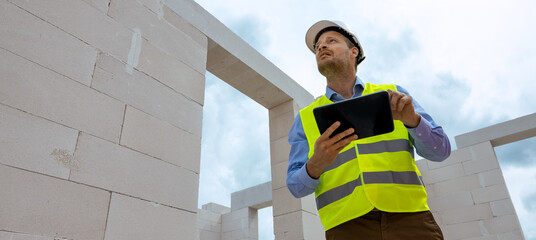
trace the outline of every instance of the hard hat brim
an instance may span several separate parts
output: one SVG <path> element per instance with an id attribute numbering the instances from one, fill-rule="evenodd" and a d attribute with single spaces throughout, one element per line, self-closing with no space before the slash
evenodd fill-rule
<path id="1" fill-rule="evenodd" d="M 315 51 L 314 47 L 315 43 L 316 37 L 320 32 L 326 28 L 331 27 L 339 27 L 343 28 L 341 26 L 331 21 L 325 20 L 321 20 L 310 27 L 306 33 L 305 39 L 307 47 L 314 53 Z"/>

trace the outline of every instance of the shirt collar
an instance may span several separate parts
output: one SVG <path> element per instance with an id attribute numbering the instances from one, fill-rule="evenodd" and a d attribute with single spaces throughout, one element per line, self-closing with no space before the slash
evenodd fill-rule
<path id="1" fill-rule="evenodd" d="M 359 96 L 361 96 L 362 93 L 364 89 L 364 84 L 361 79 L 357 76 L 356 75 L 356 79 L 353 91 L 353 95 L 352 98 Z M 345 99 L 340 95 L 333 90 L 326 86 L 326 97 L 332 101 L 335 102 L 340 101 Z"/>

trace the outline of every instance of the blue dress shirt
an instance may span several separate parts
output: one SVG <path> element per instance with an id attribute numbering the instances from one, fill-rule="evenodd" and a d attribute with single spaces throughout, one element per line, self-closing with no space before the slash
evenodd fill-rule
<path id="1" fill-rule="evenodd" d="M 308 160 L 309 146 L 304 131 L 299 113 L 298 114 L 289 133 L 288 141 L 291 146 L 287 174 L 287 186 L 292 194 L 298 198 L 306 196 L 314 192 L 320 181 L 309 176 L 306 170 L 305 164 Z M 414 144 L 417 154 L 431 161 L 442 161 L 450 155 L 451 150 L 449 140 L 442 127 L 436 124 L 429 114 L 427 114 L 414 98 L 412 98 L 415 111 L 422 117 L 418 126 L 414 128 L 407 128 L 410 135 L 410 139 Z M 364 84 L 357 76 L 352 98 L 361 96 L 364 89 Z M 326 87 L 326 95 L 331 101 L 337 102 L 345 99 L 343 97 L 328 87 Z M 402 93 L 410 95 L 407 90 L 397 85 L 397 90 Z"/>

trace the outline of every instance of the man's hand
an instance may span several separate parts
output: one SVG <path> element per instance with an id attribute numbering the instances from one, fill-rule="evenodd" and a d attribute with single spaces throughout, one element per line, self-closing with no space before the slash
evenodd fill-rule
<path id="1" fill-rule="evenodd" d="M 325 167 L 326 167 L 334 161 L 341 150 L 343 149 L 353 141 L 359 137 L 354 133 L 354 128 L 350 128 L 330 138 L 331 134 L 341 125 L 338 121 L 333 124 L 316 140 L 314 152 L 312 156 L 306 164 L 306 169 L 308 173 L 311 177 L 316 179 L 320 177 Z M 346 136 L 350 136 L 346 138 Z"/>
<path id="2" fill-rule="evenodd" d="M 399 120 L 403 122 L 405 126 L 412 128 L 417 127 L 420 122 L 420 118 L 421 118 L 419 114 L 415 112 L 411 96 L 395 91 L 391 90 L 387 90 L 389 94 L 391 107 L 394 120 Z"/>

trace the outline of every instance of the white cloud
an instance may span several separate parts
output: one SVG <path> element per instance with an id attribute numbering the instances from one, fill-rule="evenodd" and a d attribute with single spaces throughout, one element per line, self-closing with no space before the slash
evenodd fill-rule
<path id="1" fill-rule="evenodd" d="M 495 122 L 520 116 L 535 110 L 534 97 L 530 98 L 526 105 L 519 104 L 519 97 L 526 87 L 536 87 L 534 80 L 536 73 L 533 66 L 536 61 L 536 48 L 533 43 L 536 39 L 536 33 L 529 30 L 536 19 L 530 9 L 534 9 L 536 3 L 524 1 L 406 1 L 402 3 L 395 1 L 371 1 L 366 3 L 360 12 L 381 31 L 386 32 L 388 37 L 395 38 L 408 29 L 412 31 L 414 39 L 418 42 L 419 49 L 410 53 L 409 60 L 404 65 L 392 74 L 401 75 L 420 70 L 426 76 L 434 75 L 429 73 L 447 72 L 459 79 L 464 79 L 469 90 L 467 98 L 459 112 L 470 121 L 479 122 L 490 118 Z M 433 85 L 425 85 L 423 89 L 435 90 Z"/>

